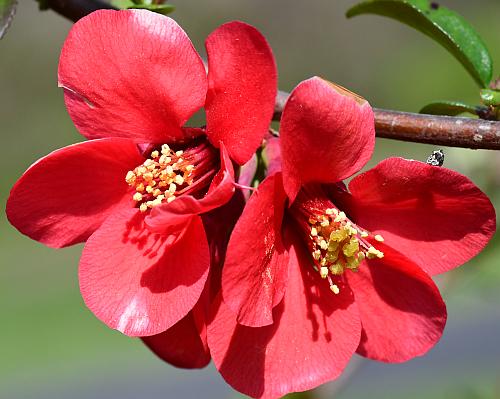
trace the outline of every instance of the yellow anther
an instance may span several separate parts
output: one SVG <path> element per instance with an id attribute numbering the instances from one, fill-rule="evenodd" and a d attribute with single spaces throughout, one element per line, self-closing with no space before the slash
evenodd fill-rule
<path id="1" fill-rule="evenodd" d="M 320 225 L 323 227 L 326 227 L 330 225 L 330 224 L 329 220 L 325 220 L 321 221 Z"/>
<path id="2" fill-rule="evenodd" d="M 136 181 L 136 176 L 134 172 L 130 171 L 128 171 L 125 178 L 126 182 L 130 184 Z"/>
<path id="3" fill-rule="evenodd" d="M 360 234 L 361 237 L 364 238 L 368 237 L 369 235 L 366 231 L 362 231 Z"/>
<path id="4" fill-rule="evenodd" d="M 174 182 L 178 185 L 182 185 L 184 182 L 184 178 L 180 175 L 176 175 L 174 179 Z"/>
<path id="5" fill-rule="evenodd" d="M 334 284 L 333 284 L 330 286 L 330 290 L 336 295 L 338 295 L 340 291 L 340 290 L 338 286 Z"/>
<path id="6" fill-rule="evenodd" d="M 336 217 L 335 216 L 334 222 L 338 223 L 339 222 L 343 221 L 347 218 L 346 217 L 345 213 L 341 211 L 341 213 L 340 211 Z"/>
<path id="7" fill-rule="evenodd" d="M 344 245 L 342 250 L 345 256 L 350 257 L 352 256 L 359 251 L 359 243 L 357 239 L 355 238 L 351 238 L 349 242 L 345 245 Z"/>
<path id="8" fill-rule="evenodd" d="M 164 154 L 169 154 L 170 152 L 170 148 L 167 144 L 163 144 L 165 145 L 162 145 L 161 149 L 161 153 Z"/>
<path id="9" fill-rule="evenodd" d="M 311 233 L 310 233 L 312 237 L 316 237 L 318 234 L 318 232 L 316 228 L 314 227 L 311 228 Z"/>
<path id="10" fill-rule="evenodd" d="M 319 243 L 319 244 L 321 248 L 321 249 L 326 250 L 328 249 L 328 242 L 327 244 L 326 240 L 322 239 Z"/>
<path id="11" fill-rule="evenodd" d="M 329 208 L 325 210 L 325 214 L 328 215 L 333 215 L 335 210 L 334 208 Z"/>
<path id="12" fill-rule="evenodd" d="M 185 152 L 179 151 L 174 153 L 167 144 L 161 146 L 161 151 L 155 150 L 151 152 L 150 158 L 145 160 L 143 164 L 128 172 L 126 176 L 126 180 L 129 185 L 134 187 L 135 191 L 132 198 L 138 203 L 139 209 L 143 212 L 166 201 L 170 202 L 174 200 L 176 191 L 185 188 L 185 185 L 192 185 L 192 173 L 195 167 L 189 163 L 177 158 Z M 177 160 L 172 164 L 172 158 Z"/>
<path id="13" fill-rule="evenodd" d="M 327 267 L 321 267 L 320 270 L 320 274 L 321 278 L 326 279 L 328 275 L 328 271 L 329 271 Z"/>
<path id="14" fill-rule="evenodd" d="M 143 199 L 143 195 L 141 193 L 137 192 L 133 195 L 133 200 L 137 202 L 141 201 Z"/>
<path id="15" fill-rule="evenodd" d="M 374 239 L 379 242 L 384 242 L 384 238 L 380 235 L 378 234 L 374 236 Z"/>
<path id="16" fill-rule="evenodd" d="M 379 258 L 383 258 L 384 256 L 383 252 L 380 251 L 376 249 L 372 246 L 371 245 L 366 253 L 366 257 L 369 259 Z"/>
<path id="17" fill-rule="evenodd" d="M 332 274 L 337 275 L 341 275 L 344 271 L 344 267 L 339 263 L 335 263 L 331 265 L 329 269 Z"/>

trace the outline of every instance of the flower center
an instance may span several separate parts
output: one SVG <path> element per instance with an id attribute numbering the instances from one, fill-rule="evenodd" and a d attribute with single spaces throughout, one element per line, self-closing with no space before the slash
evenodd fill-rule
<path id="1" fill-rule="evenodd" d="M 366 241 L 370 233 L 356 225 L 348 219 L 346 215 L 332 204 L 327 198 L 309 198 L 308 193 L 301 192 L 292 208 L 292 212 L 307 237 L 306 241 L 313 260 L 313 266 L 322 279 L 327 279 L 332 293 L 339 294 L 339 287 L 332 281 L 332 276 L 341 276 L 347 269 L 357 273 L 361 262 L 365 259 L 383 258 L 384 254 Z M 380 242 L 384 241 L 383 237 L 375 234 L 374 239 Z"/>
<path id="2" fill-rule="evenodd" d="M 162 203 L 169 203 L 176 199 L 179 195 L 188 193 L 193 195 L 200 194 L 208 187 L 220 164 L 215 150 L 204 140 L 191 147 L 176 151 L 170 148 L 168 144 L 164 144 L 158 149 L 153 150 L 144 162 L 133 170 L 128 172 L 125 178 L 126 182 L 135 190 L 133 198 L 142 213 Z"/>

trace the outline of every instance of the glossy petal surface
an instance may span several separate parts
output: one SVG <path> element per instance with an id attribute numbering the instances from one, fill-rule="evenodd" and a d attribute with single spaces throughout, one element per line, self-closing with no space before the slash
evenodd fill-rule
<path id="1" fill-rule="evenodd" d="M 281 230 L 285 201 L 285 196 L 282 186 L 281 174 L 268 177 L 264 180 L 250 198 L 232 233 L 228 248 L 222 276 L 223 297 L 227 305 L 238 315 L 237 320 L 240 324 L 256 327 L 273 324 L 273 309 L 281 300 L 284 293 L 288 271 L 288 254 L 285 250 L 281 236 Z"/>
<path id="2" fill-rule="evenodd" d="M 133 208 L 133 201 L 125 177 L 127 172 L 143 162 L 136 145 L 130 140 L 116 138 L 90 141 L 76 144 L 57 150 L 38 161 L 29 168 L 12 188 L 6 210 L 9 220 L 19 231 L 33 239 L 52 247 L 62 247 L 85 241 L 114 210 L 122 208 Z"/>
<path id="3" fill-rule="evenodd" d="M 241 165 L 248 161 L 260 145 L 269 127 L 272 118 L 277 90 L 277 72 L 272 52 L 264 37 L 254 27 L 238 21 L 225 24 L 214 31 L 206 40 L 206 48 L 208 56 L 208 75 L 209 85 L 206 102 L 207 134 L 214 145 L 218 146 L 219 142 L 223 142 L 227 148 L 231 158 Z"/>
<path id="4" fill-rule="evenodd" d="M 363 331 L 358 353 L 369 358 L 393 363 L 406 361 L 416 356 L 421 356 L 434 346 L 441 336 L 446 322 L 446 308 L 438 290 L 431 278 L 409 259 L 387 246 L 373 241 L 374 246 L 385 253 L 384 259 L 366 260 L 360 267 L 357 273 L 347 272 L 348 281 L 354 293 L 356 303 L 359 308 Z"/>
<path id="5" fill-rule="evenodd" d="M 203 63 L 186 34 L 175 21 L 165 16 L 144 10 L 99 10 L 81 19 L 72 28 L 63 46 L 58 71 L 59 85 L 65 89 L 65 101 L 69 114 L 81 134 L 90 139 L 104 137 L 128 137 L 138 142 L 157 143 L 171 142 L 182 138 L 181 127 L 195 111 L 202 107 L 206 96 L 207 82 Z"/>
<path id="6" fill-rule="evenodd" d="M 311 269 L 307 254 L 296 253 L 303 249 L 292 246 L 290 250 L 290 262 L 288 282 L 283 300 L 274 310 L 274 324 L 266 327 L 248 327 L 237 324 L 235 314 L 222 302 L 208 329 L 208 341 L 214 363 L 226 381 L 237 390 L 255 398 L 279 398 L 290 392 L 308 390 L 328 381 L 335 379 L 342 371 L 358 346 L 361 327 L 357 308 L 353 301 L 352 293 L 347 286 L 343 286 L 340 295 L 333 295 L 324 280 L 319 279 Z"/>
<path id="7" fill-rule="evenodd" d="M 349 186 L 353 199 L 351 207 L 356 221 L 359 225 L 383 236 L 386 243 L 411 259 L 429 274 L 433 275 L 447 271 L 461 265 L 480 252 L 490 240 L 496 228 L 495 211 L 487 196 L 465 176 L 446 168 L 434 167 L 418 161 L 411 161 L 399 158 L 391 158 L 382 162 L 372 169 L 354 178 Z"/>
<path id="8" fill-rule="evenodd" d="M 200 296 L 207 278 L 209 266 L 209 248 L 200 218 L 193 219 L 179 237 L 153 234 L 144 227 L 144 215 L 135 208 L 111 215 L 103 224 L 88 240 L 80 262 L 79 275 L 81 293 L 86 304 L 95 315 L 110 327 L 118 330 L 129 336 L 148 336 L 163 332 L 178 322 L 194 307 Z"/>
<path id="9" fill-rule="evenodd" d="M 280 133 L 284 187 L 291 201 L 293 201 L 301 186 L 309 182 L 334 183 L 350 176 L 361 169 L 372 155 L 375 140 L 374 119 L 373 112 L 368 102 L 353 93 L 320 78 L 314 77 L 299 84 L 292 92 L 286 104 L 282 115 Z"/>
<path id="10" fill-rule="evenodd" d="M 141 338 L 145 344 L 161 359 L 174 366 L 182 368 L 204 368 L 211 360 L 206 341 L 206 332 L 201 336 L 198 326 L 196 314 L 202 311 L 196 307 L 173 326 L 164 332 L 156 335 Z"/>

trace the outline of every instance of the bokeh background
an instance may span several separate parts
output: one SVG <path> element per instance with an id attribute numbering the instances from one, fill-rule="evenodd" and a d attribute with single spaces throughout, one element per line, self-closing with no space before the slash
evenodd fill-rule
<path id="1" fill-rule="evenodd" d="M 78 291 L 77 268 L 81 246 L 62 250 L 51 250 L 23 236 L 10 226 L 2 211 L 0 220 L 0 398 L 13 399 L 44 398 L 190 398 L 219 399 L 240 397 L 221 379 L 212 366 L 200 371 L 179 370 L 162 363 L 137 340 L 128 338 L 105 327 L 84 306 Z M 178 0 L 173 16 L 189 34 L 198 50 L 204 52 L 203 39 L 222 22 L 237 19 L 253 24 L 265 34 L 274 50 L 280 72 L 280 88 L 289 91 L 300 81 L 313 75 L 320 75 L 364 95 L 374 106 L 414 112 L 427 103 L 439 99 L 454 99 L 478 103 L 478 89 L 461 66 L 440 47 L 419 33 L 388 19 L 368 15 L 346 21 L 344 12 L 354 1 L 226 0 Z M 500 248 L 498 235 L 484 252 L 464 267 L 448 274 L 444 294 L 449 310 L 449 320 L 443 338 L 428 355 L 401 365 L 388 365 L 356 359 L 336 396 L 343 399 L 364 397 L 377 398 L 500 398 Z M 31 163 L 55 149 L 81 140 L 65 110 L 62 93 L 57 87 L 57 63 L 60 49 L 71 23 L 51 11 L 39 12 L 35 1 L 22 0 L 12 27 L 0 44 L 0 192 L 2 207 L 14 182 Z M 446 166 L 470 176 L 491 198 L 498 211 L 500 207 L 500 153 L 446 148 Z M 442 1 L 466 16 L 484 38 L 500 73 L 500 5 L 497 0 L 457 1 Z M 436 147 L 378 139 L 373 163 L 392 155 L 424 160 Z M 322 389 L 324 397 L 331 397 L 337 385 L 331 383 Z"/>

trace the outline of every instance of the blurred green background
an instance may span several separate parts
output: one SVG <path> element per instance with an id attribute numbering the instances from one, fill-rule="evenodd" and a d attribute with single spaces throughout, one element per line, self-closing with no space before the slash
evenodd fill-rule
<path id="1" fill-rule="evenodd" d="M 2 212 L 0 219 L 0 398 L 194 398 L 215 399 L 239 397 L 223 381 L 211 366 L 201 371 L 180 371 L 159 361 L 138 341 L 106 328 L 84 306 L 78 291 L 77 268 L 81 247 L 59 250 L 51 250 L 23 236 L 10 226 Z M 366 16 L 347 21 L 343 13 L 354 1 L 214 0 L 209 2 L 178 0 L 173 16 L 189 34 L 198 50 L 203 53 L 203 39 L 221 23 L 237 18 L 257 26 L 273 46 L 280 73 L 280 88 L 289 91 L 300 81 L 313 75 L 321 75 L 362 95 L 377 107 L 414 111 L 432 100 L 453 99 L 478 103 L 477 88 L 460 65 L 440 47 L 418 33 L 391 20 Z M 486 250 L 472 262 L 446 276 L 447 286 L 444 294 L 449 310 L 449 321 L 442 340 L 428 355 L 401 365 L 389 365 L 354 361 L 352 376 L 337 393 L 338 398 L 408 398 L 500 398 L 500 289 L 500 248 L 498 235 Z M 34 1 L 22 0 L 10 31 L 0 43 L 0 61 L 1 201 L 4 205 L 11 186 L 31 163 L 55 149 L 81 140 L 65 110 L 62 93 L 57 87 L 57 64 L 60 49 L 71 23 L 51 11 L 39 12 Z M 500 153 L 446 148 L 446 166 L 469 176 L 491 197 L 496 209 L 500 209 Z M 466 17 L 486 40 L 500 73 L 500 5 L 497 0 L 442 1 Z M 374 159 L 369 166 L 390 154 L 424 160 L 436 147 L 378 140 Z M 337 386 L 331 383 L 321 389 L 325 397 L 330 397 Z"/>

